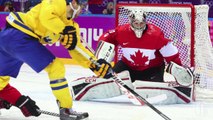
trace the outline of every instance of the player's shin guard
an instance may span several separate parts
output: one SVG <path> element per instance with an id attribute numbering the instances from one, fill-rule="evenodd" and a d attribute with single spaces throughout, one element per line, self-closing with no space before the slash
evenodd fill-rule
<path id="1" fill-rule="evenodd" d="M 56 98 L 60 103 L 61 106 L 59 107 L 67 108 L 71 108 L 72 106 L 72 99 L 68 86 L 67 80 L 65 78 L 65 69 L 64 65 L 60 60 L 56 58 L 53 62 L 44 69 L 47 71 L 50 81 L 50 85 L 53 93 Z"/>
<path id="2" fill-rule="evenodd" d="M 58 101 L 60 101 L 60 107 L 69 108 L 73 107 L 72 106 L 72 98 L 69 91 L 67 80 L 64 78 L 65 79 L 52 80 L 50 81 L 50 85 L 52 89 L 53 94 L 54 94 Z"/>
<path id="3" fill-rule="evenodd" d="M 72 109 L 72 99 L 69 91 L 68 86 L 66 79 L 61 79 L 59 80 L 52 80 L 50 83 L 53 93 L 56 97 L 57 98 L 57 102 L 59 107 L 60 116 L 61 114 L 60 120 L 70 120 L 70 118 L 64 117 L 62 116 L 72 116 L 77 118 L 74 120 L 82 120 L 88 117 L 89 116 L 87 112 L 77 112 Z"/>

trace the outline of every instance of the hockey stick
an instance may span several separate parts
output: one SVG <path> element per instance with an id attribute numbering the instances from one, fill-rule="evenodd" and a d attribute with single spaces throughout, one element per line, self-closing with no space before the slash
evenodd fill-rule
<path id="1" fill-rule="evenodd" d="M 66 118 L 70 118 L 70 120 L 77 120 L 77 116 L 65 115 L 61 115 L 57 113 L 47 111 L 41 110 L 37 110 L 43 114 L 49 115 L 52 116 L 58 117 L 62 118 L 60 117 Z"/>
<path id="2" fill-rule="evenodd" d="M 157 113 L 166 120 L 172 120 L 156 108 L 144 98 L 142 97 L 137 93 L 126 85 L 117 75 L 112 69 L 111 67 L 110 71 L 110 75 L 111 73 L 113 77 L 112 77 L 114 81 L 125 94 L 130 98 L 132 98 L 130 99 L 135 101 L 133 102 L 137 102 L 141 104 L 145 104 L 155 111 Z M 97 62 L 82 50 L 76 46 L 76 48 L 75 49 L 86 58 L 92 62 L 93 63 L 99 66 L 100 66 Z"/>
<path id="3" fill-rule="evenodd" d="M 84 47 L 86 47 L 91 53 L 95 54 L 95 52 L 93 48 L 89 46 L 87 42 L 86 43 L 85 38 L 84 40 L 82 36 L 80 36 L 80 40 Z"/>

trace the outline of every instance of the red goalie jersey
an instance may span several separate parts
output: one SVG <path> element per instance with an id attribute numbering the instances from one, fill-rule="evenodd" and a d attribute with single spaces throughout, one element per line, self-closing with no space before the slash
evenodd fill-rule
<path id="1" fill-rule="evenodd" d="M 178 50 L 172 43 L 171 40 L 168 39 L 164 37 L 164 33 L 161 30 L 161 29 L 156 26 L 152 24 L 147 24 L 146 29 L 145 29 L 141 38 L 137 38 L 134 32 L 131 28 L 129 24 L 125 24 L 127 25 L 118 26 L 115 30 L 111 30 L 102 35 L 99 39 L 113 44 L 116 46 L 120 45 L 122 48 L 123 53 L 122 57 L 122 61 L 128 65 L 131 69 L 136 70 L 144 70 L 148 68 L 162 66 L 160 65 L 164 64 L 164 59 L 168 64 L 171 60 L 172 61 L 180 65 L 181 65 L 181 60 L 180 62 Z"/>

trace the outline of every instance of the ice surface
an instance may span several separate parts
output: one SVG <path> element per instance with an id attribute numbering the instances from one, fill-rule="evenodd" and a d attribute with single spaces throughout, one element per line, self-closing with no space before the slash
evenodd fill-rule
<path id="1" fill-rule="evenodd" d="M 164 119 L 147 106 L 136 106 L 129 102 L 125 96 L 120 96 L 115 98 L 111 98 L 107 101 L 103 102 L 93 102 L 95 101 L 84 102 L 74 101 L 74 108 L 78 111 L 85 111 L 89 112 L 90 118 L 89 120 L 164 120 Z M 39 107 L 43 110 L 54 112 L 58 112 L 58 109 L 55 100 L 54 96 L 52 94 L 51 89 L 49 86 L 49 82 L 47 74 L 43 70 L 40 74 L 35 73 L 31 68 L 24 64 L 17 79 L 11 79 L 10 83 L 18 89 L 24 94 L 29 96 L 36 101 Z M 213 110 L 213 102 L 204 102 L 198 101 L 200 102 L 195 102 L 190 104 L 184 105 L 162 105 L 154 106 L 158 109 L 173 120 L 212 120 L 213 116 L 212 112 Z M 33 117 L 25 118 L 20 111 L 20 110 L 13 106 L 10 110 L 1 110 L 0 120 L 59 120 L 59 118 L 47 115 L 42 115 L 38 117 Z M 92 72 L 79 66 L 70 65 L 65 67 L 67 68 L 66 74 L 69 81 L 77 78 L 82 77 L 89 76 L 93 74 Z"/>

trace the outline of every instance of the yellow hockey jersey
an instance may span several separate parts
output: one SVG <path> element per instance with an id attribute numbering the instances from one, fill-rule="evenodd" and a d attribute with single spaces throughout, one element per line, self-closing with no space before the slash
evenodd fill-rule
<path id="1" fill-rule="evenodd" d="M 59 40 L 60 34 L 66 26 L 73 26 L 76 28 L 78 41 L 76 45 L 92 57 L 94 55 L 90 52 L 81 44 L 80 39 L 80 32 L 79 25 L 75 22 L 72 20 L 67 20 L 66 1 L 64 0 L 42 0 L 42 2 L 34 7 L 29 11 L 27 13 L 15 12 L 9 14 L 6 18 L 7 22 L 12 26 L 29 35 L 36 38 L 43 44 L 52 44 Z M 78 60 L 77 61 L 83 66 L 88 68 L 88 64 L 84 64 L 86 59 L 75 50 L 71 51 L 69 51 L 69 52 L 73 58 Z M 47 40 L 43 38 L 48 38 L 48 41 L 44 41 Z"/>

